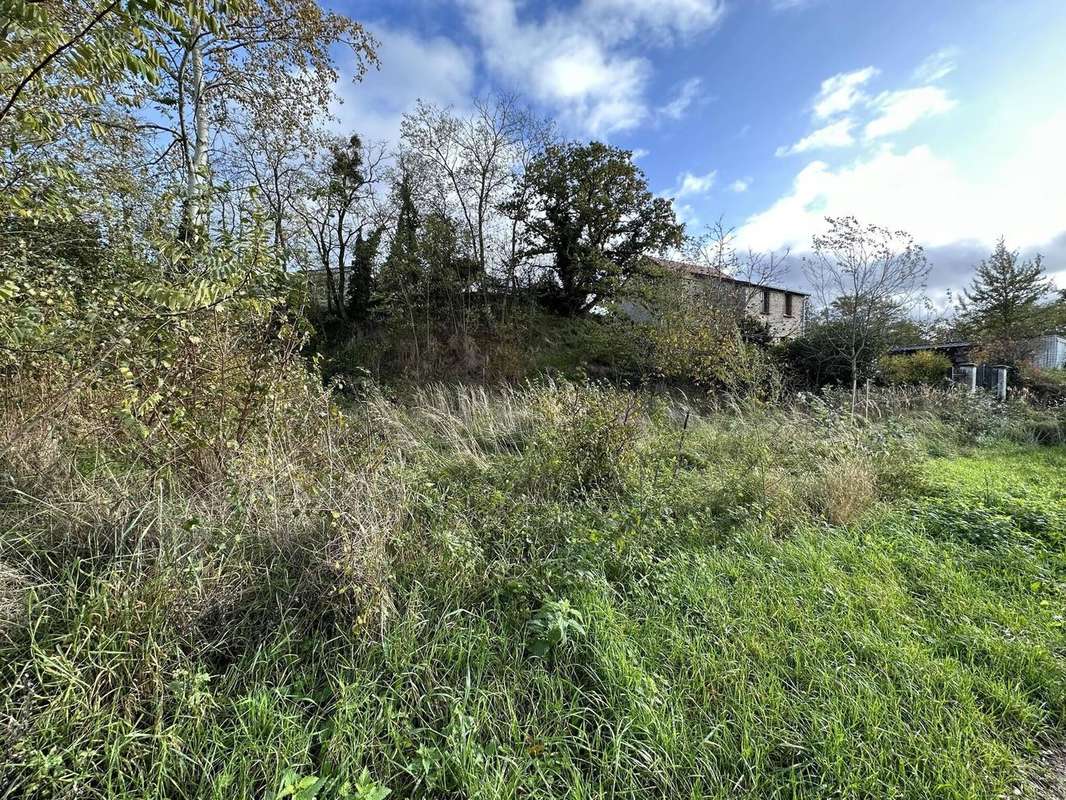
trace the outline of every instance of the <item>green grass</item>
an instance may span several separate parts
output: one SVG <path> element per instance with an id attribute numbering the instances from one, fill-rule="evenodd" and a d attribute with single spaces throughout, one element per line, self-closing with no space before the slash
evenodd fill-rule
<path id="1" fill-rule="evenodd" d="M 860 436 L 833 423 L 786 442 L 779 426 L 694 420 L 687 431 L 654 414 L 632 423 L 631 437 L 605 423 L 628 401 L 604 394 L 576 410 L 549 393 L 505 431 L 482 419 L 462 430 L 477 451 L 451 450 L 438 414 L 422 456 L 409 447 L 400 527 L 389 547 L 388 599 L 364 612 L 340 605 L 323 616 L 285 589 L 284 573 L 257 573 L 275 594 L 259 603 L 255 585 L 242 585 L 238 612 L 212 618 L 210 586 L 213 554 L 161 535 L 127 551 L 54 554 L 27 591 L 25 621 L 0 645 L 0 797 L 377 797 L 385 787 L 396 797 L 545 798 L 848 797 L 985 798 L 1029 787 L 1041 741 L 1062 738 L 1066 724 L 1066 637 L 1062 628 L 1066 515 L 1066 449 L 1004 446 L 925 461 L 920 474 L 901 479 L 896 448 L 878 462 L 883 437 L 842 459 L 834 436 Z M 861 469 L 876 469 L 881 499 L 847 525 L 831 525 L 815 511 L 825 491 L 811 473 Z M 31 518 L 4 534 L 5 559 L 25 548 Z"/>

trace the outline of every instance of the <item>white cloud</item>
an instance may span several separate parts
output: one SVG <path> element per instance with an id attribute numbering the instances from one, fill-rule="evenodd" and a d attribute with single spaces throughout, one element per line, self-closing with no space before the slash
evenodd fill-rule
<path id="1" fill-rule="evenodd" d="M 716 178 L 717 172 L 713 170 L 703 175 L 695 175 L 687 171 L 679 176 L 676 188 L 668 193 L 677 199 L 687 196 L 707 193 L 713 186 Z"/>
<path id="2" fill-rule="evenodd" d="M 864 221 L 908 231 L 930 248 L 969 241 L 987 248 L 1002 234 L 1013 247 L 1034 247 L 1050 242 L 1066 230 L 1066 194 L 1060 190 L 1066 183 L 1066 113 L 1058 113 L 1020 138 L 1015 152 L 995 169 L 973 177 L 962 174 L 954 163 L 923 145 L 898 154 L 889 145 L 844 167 L 834 169 L 822 161 L 813 161 L 797 174 L 790 191 L 765 210 L 748 218 L 738 233 L 744 247 L 771 249 L 790 246 L 797 250 L 809 248 L 811 235 L 824 229 L 824 217 L 852 214 Z"/>
<path id="3" fill-rule="evenodd" d="M 749 189 L 753 181 L 749 176 L 744 178 L 735 180 L 729 186 L 730 191 L 737 193 L 744 193 Z"/>
<path id="4" fill-rule="evenodd" d="M 904 131 L 923 118 L 944 113 L 955 107 L 956 103 L 943 89 L 933 86 L 926 86 L 917 88 L 880 93 L 871 103 L 871 107 L 876 109 L 878 115 L 865 126 L 865 137 L 869 140 Z"/>
<path id="5" fill-rule="evenodd" d="M 685 81 L 680 87 L 674 98 L 664 105 L 658 108 L 658 114 L 679 121 L 698 96 L 702 80 L 696 76 Z"/>
<path id="6" fill-rule="evenodd" d="M 664 40 L 668 40 L 675 34 L 686 36 L 710 29 L 718 24 L 727 12 L 724 0 L 584 0 L 578 11 L 585 24 L 601 29 L 607 39 L 625 39 L 638 35 L 650 33 Z"/>
<path id="7" fill-rule="evenodd" d="M 824 80 L 821 85 L 819 93 L 813 103 L 813 115 L 819 119 L 827 119 L 837 114 L 847 112 L 858 103 L 867 99 L 862 87 L 879 73 L 879 69 L 869 66 L 862 69 L 847 73 L 840 73 Z"/>
<path id="8" fill-rule="evenodd" d="M 534 98 L 554 108 L 566 122 L 595 137 L 635 127 L 650 116 L 645 96 L 651 65 L 648 59 L 624 51 L 624 46 L 639 41 L 646 45 L 648 37 L 658 42 L 712 28 L 725 12 L 722 0 L 586 0 L 563 10 L 550 11 L 539 17 L 522 13 L 516 0 L 463 0 L 469 25 L 480 41 L 487 66 L 497 75 L 528 90 Z"/>
<path id="9" fill-rule="evenodd" d="M 445 38 L 420 38 L 408 32 L 376 26 L 372 32 L 379 41 L 378 54 L 384 66 L 379 70 L 369 70 L 362 82 L 353 85 L 350 80 L 341 80 L 337 87 L 342 102 L 331 109 L 339 121 L 340 133 L 356 132 L 368 140 L 397 140 L 402 114 L 412 109 L 418 98 L 445 106 L 462 106 L 468 103 L 474 88 L 474 55 Z"/>
<path id="10" fill-rule="evenodd" d="M 946 47 L 930 55 L 914 70 L 913 77 L 918 83 L 932 83 L 942 79 L 956 70 L 959 51 L 958 47 Z"/>
<path id="11" fill-rule="evenodd" d="M 807 152 L 811 150 L 844 147 L 850 146 L 855 142 L 851 132 L 855 124 L 850 118 L 843 118 L 814 131 L 791 146 L 777 148 L 775 155 L 780 157 Z"/>
<path id="12" fill-rule="evenodd" d="M 673 209 L 677 220 L 688 226 L 698 226 L 700 222 L 700 218 L 692 205 L 678 202 L 675 198 L 672 202 Z"/>
<path id="13" fill-rule="evenodd" d="M 631 150 L 631 160 L 635 161 L 645 157 L 650 154 L 650 151 L 644 148 L 637 147 Z"/>

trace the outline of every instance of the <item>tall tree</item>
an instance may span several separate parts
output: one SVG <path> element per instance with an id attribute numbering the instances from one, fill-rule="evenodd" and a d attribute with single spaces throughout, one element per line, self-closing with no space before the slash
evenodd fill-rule
<path id="1" fill-rule="evenodd" d="M 804 261 L 805 272 L 822 306 L 825 320 L 834 324 L 827 328 L 826 342 L 848 363 L 851 381 L 853 411 L 857 398 L 859 380 L 880 355 L 885 343 L 885 333 L 889 326 L 903 315 L 914 296 L 922 287 L 930 269 L 922 247 L 906 232 L 860 223 L 854 216 L 827 218 L 828 232 L 813 237 L 813 255 Z"/>
<path id="2" fill-rule="evenodd" d="M 338 139 L 332 142 L 318 168 L 318 174 L 306 197 L 297 197 L 294 208 L 304 222 L 305 229 L 312 241 L 325 282 L 327 293 L 327 311 L 343 320 L 348 316 L 350 294 L 352 243 L 381 224 L 381 213 L 377 208 L 375 191 L 385 153 L 381 147 L 365 145 L 357 134 L 345 139 Z M 363 286 L 356 293 L 369 292 L 370 286 Z"/>
<path id="3" fill-rule="evenodd" d="M 354 79 L 359 80 L 369 65 L 376 64 L 375 41 L 360 24 L 340 14 L 325 10 L 314 0 L 236 0 L 219 6 L 208 25 L 196 20 L 179 26 L 162 25 L 153 30 L 152 44 L 159 53 L 159 84 L 145 96 L 132 89 L 125 102 L 137 95 L 137 107 L 148 105 L 149 115 L 130 115 L 129 124 L 148 133 L 157 147 L 161 162 L 174 165 L 183 185 L 183 223 L 190 236 L 200 236 L 210 223 L 209 196 L 214 166 L 211 148 L 228 146 L 234 128 L 253 118 L 266 119 L 276 128 L 294 134 L 330 105 L 338 76 L 334 61 L 336 45 L 345 45 L 354 56 Z"/>
<path id="4" fill-rule="evenodd" d="M 417 328 L 415 319 L 416 285 L 419 271 L 418 258 L 418 241 L 419 223 L 418 214 L 413 201 L 409 177 L 405 168 L 401 165 L 401 175 L 395 189 L 396 203 L 398 210 L 395 229 L 387 256 L 380 272 L 379 289 L 383 303 L 398 310 L 406 316 L 412 335 L 417 343 Z"/>
<path id="5" fill-rule="evenodd" d="M 1040 303 L 1052 292 L 1052 285 L 1045 275 L 1040 254 L 1024 262 L 1017 251 L 1008 250 L 1004 239 L 1000 238 L 992 254 L 977 265 L 975 277 L 960 302 L 962 322 L 969 334 L 980 339 L 989 358 L 1016 363 L 1030 355 L 1033 348 L 1032 339 L 1042 333 L 1050 323 L 1049 309 Z"/>
<path id="6" fill-rule="evenodd" d="M 401 128 L 402 155 L 410 170 L 418 176 L 417 185 L 412 186 L 419 208 L 452 219 L 462 235 L 461 249 L 466 250 L 478 265 L 481 276 L 488 276 L 497 265 L 505 268 L 509 247 L 507 226 L 500 224 L 500 205 L 514 189 L 523 164 L 531 152 L 540 148 L 550 135 L 550 125 L 536 117 L 513 96 L 503 95 L 493 98 L 475 100 L 472 113 L 463 114 L 420 101 L 413 112 L 404 116 Z"/>
<path id="7" fill-rule="evenodd" d="M 646 256 L 682 245 L 684 226 L 677 222 L 670 200 L 652 195 L 643 172 L 633 164 L 630 152 L 598 142 L 586 144 L 570 143 L 550 146 L 530 163 L 522 184 L 505 208 L 526 227 L 526 239 L 518 252 L 521 258 L 542 263 L 551 278 L 546 288 L 546 302 L 558 312 L 568 315 L 582 314 L 601 302 L 615 297 L 632 277 L 652 274 Z"/>
<path id="8" fill-rule="evenodd" d="M 365 324 L 370 314 L 374 288 L 374 271 L 384 227 L 374 227 L 364 238 L 362 230 L 358 231 L 352 249 L 352 259 L 348 289 L 348 318 L 358 323 Z"/>

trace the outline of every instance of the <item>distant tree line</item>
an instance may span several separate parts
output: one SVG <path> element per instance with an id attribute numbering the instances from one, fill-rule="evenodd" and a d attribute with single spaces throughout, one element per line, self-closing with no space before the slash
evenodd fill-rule
<path id="1" fill-rule="evenodd" d="M 686 233 L 668 198 L 655 195 L 629 151 L 600 142 L 569 141 L 512 95 L 480 98 L 466 112 L 419 102 L 402 120 L 398 142 L 375 142 L 354 131 L 338 137 L 332 117 L 340 53 L 354 66 L 354 79 L 379 66 L 374 38 L 357 22 L 309 0 L 162 0 L 124 4 L 30 3 L 12 5 L 2 41 L 5 68 L 0 74 L 0 331 L 7 363 L 63 351 L 62 341 L 99 335 L 98 346 L 108 354 L 116 320 L 132 327 L 151 317 L 137 303 L 175 315 L 241 298 L 271 307 L 264 331 L 310 318 L 325 349 L 375 337 L 402 342 L 415 358 L 442 345 L 461 352 L 476 333 L 499 336 L 520 314 L 543 313 L 566 319 L 599 319 L 625 299 L 654 295 L 664 275 L 653 254 L 683 254 L 713 275 L 741 278 L 754 286 L 766 284 L 788 263 L 781 254 L 738 253 L 732 232 L 718 225 L 701 235 Z M 956 336 L 975 337 L 995 359 L 1017 361 L 1034 335 L 1062 323 L 1062 301 L 1054 302 L 1040 258 L 1024 261 L 1002 242 L 978 270 L 954 317 L 925 325 L 915 313 L 929 267 L 924 251 L 910 236 L 845 217 L 828 220 L 803 267 L 819 306 L 805 335 L 783 349 L 785 362 L 814 383 L 841 382 L 856 392 L 891 343 Z M 728 351 L 745 358 L 770 346 L 769 333 L 745 313 L 748 296 L 731 291 L 675 295 L 635 346 L 678 366 L 698 364 L 701 373 L 726 374 L 707 354 Z"/>

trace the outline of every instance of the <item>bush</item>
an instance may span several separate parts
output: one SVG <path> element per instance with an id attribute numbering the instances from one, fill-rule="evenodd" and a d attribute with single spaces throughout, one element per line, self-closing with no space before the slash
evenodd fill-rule
<path id="1" fill-rule="evenodd" d="M 565 383 L 548 385 L 532 394 L 533 412 L 539 423 L 524 453 L 525 473 L 533 488 L 547 488 L 565 497 L 599 491 L 617 491 L 622 487 L 634 460 L 637 416 L 636 397 L 594 384 L 586 386 Z"/>
<path id="2" fill-rule="evenodd" d="M 801 388 L 816 389 L 829 385 L 851 385 L 851 365 L 843 355 L 838 344 L 842 336 L 840 322 L 807 325 L 803 335 L 789 340 L 777 346 L 776 354 L 791 383 Z M 865 380 L 866 375 L 860 375 L 860 380 Z"/>
<path id="3" fill-rule="evenodd" d="M 615 326 L 632 344 L 628 350 L 634 353 L 633 371 L 644 381 L 713 391 L 734 398 L 776 398 L 780 393 L 780 374 L 765 345 L 768 329 L 741 317 L 711 291 L 671 277 L 642 287 L 636 292 L 642 299 L 638 302 L 649 310 L 636 320 L 628 319 L 633 309 L 618 309 L 615 314 Z"/>
<path id="4" fill-rule="evenodd" d="M 950 360 L 942 354 L 930 351 L 921 351 L 910 354 L 886 355 L 879 360 L 879 367 L 884 381 L 889 384 L 914 386 L 918 385 L 937 386 L 945 383 L 952 366 Z"/>
<path id="5" fill-rule="evenodd" d="M 1022 386 L 1030 396 L 1042 403 L 1055 405 L 1066 404 L 1066 369 L 1045 369 L 1028 366 L 1022 366 L 1018 373 Z"/>

